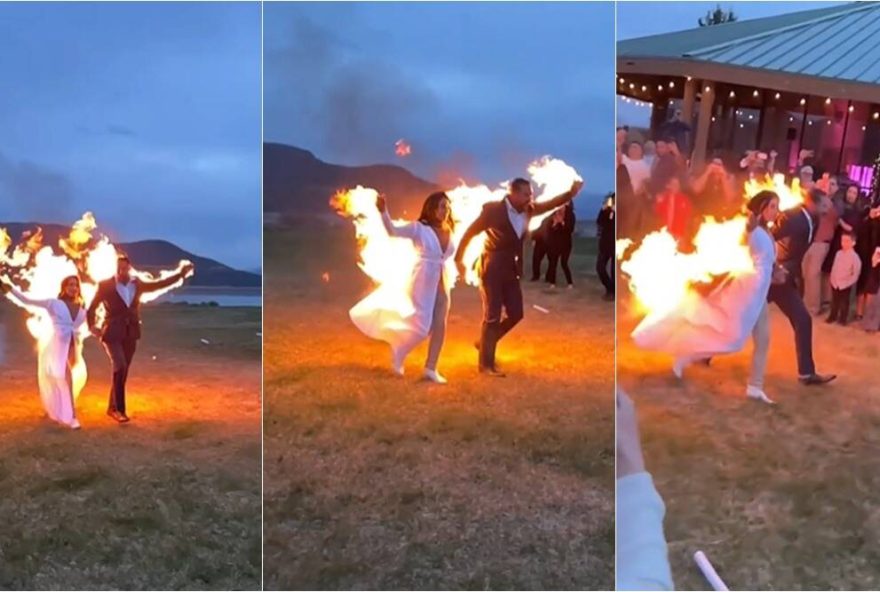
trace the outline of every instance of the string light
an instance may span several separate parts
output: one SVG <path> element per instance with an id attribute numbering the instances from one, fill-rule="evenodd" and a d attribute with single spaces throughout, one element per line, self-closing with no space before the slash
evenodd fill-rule
<path id="1" fill-rule="evenodd" d="M 826 125 L 831 125 L 831 123 L 830 119 L 826 121 Z"/>
<path id="2" fill-rule="evenodd" d="M 777 92 L 776 94 L 775 92 L 774 98 L 778 100 L 779 98 L 780 100 L 780 96 L 781 96 L 779 92 Z"/>
<path id="3" fill-rule="evenodd" d="M 793 120 L 793 117 L 790 116 L 789 118 L 789 122 L 793 122 L 794 118 Z"/>
<path id="4" fill-rule="evenodd" d="M 712 122 L 715 122 L 716 121 L 716 117 L 714 116 L 712 116 L 711 119 Z"/>
<path id="5" fill-rule="evenodd" d="M 630 83 L 629 86 L 629 87 L 631 90 L 635 88 L 635 87 L 634 83 Z"/>
<path id="6" fill-rule="evenodd" d="M 729 94 L 730 99 L 731 98 L 735 98 L 735 92 L 731 90 Z"/>
<path id="7" fill-rule="evenodd" d="M 880 118 L 880 112 L 875 112 L 873 115 L 873 119 L 877 119 Z"/>
<path id="8" fill-rule="evenodd" d="M 740 128 L 744 128 L 744 124 L 742 123 L 740 123 L 739 126 Z"/>
<path id="9" fill-rule="evenodd" d="M 831 104 L 831 100 L 830 98 L 826 98 L 825 103 L 826 105 L 830 105 Z"/>
<path id="10" fill-rule="evenodd" d="M 668 86 L 669 86 L 670 90 L 671 89 L 675 88 L 675 85 L 674 81 L 670 81 Z"/>
<path id="11" fill-rule="evenodd" d="M 711 92 L 711 90 L 710 86 L 706 86 L 704 89 L 704 92 L 707 93 Z"/>
<path id="12" fill-rule="evenodd" d="M 862 131 L 866 131 L 866 127 L 864 124 L 861 128 Z"/>
<path id="13" fill-rule="evenodd" d="M 801 107 L 802 106 L 806 104 L 806 100 L 805 98 L 801 98 L 800 103 Z"/>
<path id="14" fill-rule="evenodd" d="M 808 120 L 808 125 L 813 125 L 813 124 L 812 120 Z"/>
<path id="15" fill-rule="evenodd" d="M 619 77 L 619 82 L 620 84 L 624 84 L 625 83 L 625 79 L 621 77 L 620 79 Z"/>
<path id="16" fill-rule="evenodd" d="M 855 106 L 851 105 L 848 108 L 848 110 L 851 114 L 854 111 L 854 107 Z"/>
<path id="17" fill-rule="evenodd" d="M 692 77 L 691 76 L 687 76 L 686 78 L 688 82 L 689 80 L 689 83 L 692 79 Z"/>
<path id="18" fill-rule="evenodd" d="M 641 90 L 644 92 L 648 91 L 647 90 L 647 86 L 643 85 L 642 84 Z"/>
<path id="19" fill-rule="evenodd" d="M 757 97 L 759 96 L 759 92 L 758 90 L 754 90 L 753 93 L 753 97 Z"/>
<path id="20" fill-rule="evenodd" d="M 665 88 L 661 85 L 658 85 L 658 91 L 662 92 L 664 89 Z"/>

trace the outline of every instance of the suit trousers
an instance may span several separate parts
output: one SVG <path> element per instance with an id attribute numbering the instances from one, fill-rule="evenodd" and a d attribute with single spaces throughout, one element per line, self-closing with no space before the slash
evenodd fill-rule
<path id="1" fill-rule="evenodd" d="M 479 362 L 481 368 L 494 368 L 496 347 L 499 340 L 511 330 L 524 316 L 523 296 L 519 278 L 514 275 L 503 277 L 495 277 L 491 275 L 487 275 L 482 278 L 480 287 L 483 306 L 483 318 L 480 343 L 480 358 Z"/>
<path id="2" fill-rule="evenodd" d="M 120 341 L 104 342 L 104 347 L 112 366 L 112 378 L 108 409 L 110 411 L 117 411 L 124 414 L 126 410 L 126 385 L 128 374 L 137 346 L 137 340 L 133 338 L 127 338 Z"/>
<path id="3" fill-rule="evenodd" d="M 776 304 L 788 319 L 794 331 L 799 376 L 805 377 L 816 373 L 812 352 L 812 319 L 797 288 L 791 280 L 781 284 L 775 284 L 770 287 L 768 300 Z"/>
<path id="4" fill-rule="evenodd" d="M 810 314 L 817 315 L 821 312 L 822 294 L 822 282 L 823 278 L 822 267 L 831 246 L 828 242 L 813 242 L 807 250 L 802 262 L 802 268 L 804 303 Z"/>

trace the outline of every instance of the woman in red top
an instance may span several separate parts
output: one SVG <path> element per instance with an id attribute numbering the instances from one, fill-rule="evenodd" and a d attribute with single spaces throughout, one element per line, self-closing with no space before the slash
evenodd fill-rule
<path id="1" fill-rule="evenodd" d="M 655 202 L 655 212 L 658 218 L 660 227 L 665 227 L 671 235 L 680 241 L 686 237 L 690 226 L 693 213 L 691 201 L 682 190 L 680 180 L 674 176 L 667 184 L 665 191 L 657 195 Z"/>

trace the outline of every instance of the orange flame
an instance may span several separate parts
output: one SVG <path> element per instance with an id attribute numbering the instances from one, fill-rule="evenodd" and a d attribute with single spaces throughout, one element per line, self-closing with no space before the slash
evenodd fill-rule
<path id="1" fill-rule="evenodd" d="M 100 282 L 111 278 L 116 274 L 118 251 L 106 236 L 95 240 L 91 233 L 97 228 L 94 216 L 87 212 L 80 220 L 74 223 L 68 236 L 59 240 L 60 253 L 56 253 L 51 246 L 44 246 L 32 251 L 43 239 L 40 231 L 30 235 L 25 243 L 16 246 L 11 257 L 6 255 L 12 243 L 5 229 L 0 229 L 0 263 L 4 264 L 7 275 L 24 295 L 37 300 L 57 298 L 62 280 L 70 276 L 78 276 L 81 281 L 81 292 L 86 307 L 91 304 Z M 31 313 L 27 323 L 29 330 L 38 343 L 43 343 L 52 333 L 51 322 L 43 309 L 28 306 L 18 300 L 10 293 L 6 298 Z M 132 269 L 132 276 L 143 281 L 150 281 L 167 278 L 180 272 L 189 261 L 181 261 L 174 270 L 160 272 L 158 276 Z M 167 288 L 142 295 L 141 303 L 150 302 L 182 284 L 182 280 Z"/>
<path id="2" fill-rule="evenodd" d="M 405 157 L 411 155 L 411 145 L 403 139 L 399 139 L 395 144 L 395 152 L 397 156 L 401 157 Z"/>
<path id="3" fill-rule="evenodd" d="M 392 310 L 405 317 L 413 313 L 413 307 L 408 295 L 408 287 L 417 258 L 415 247 L 408 239 L 391 237 L 387 234 L 376 205 L 378 194 L 376 190 L 360 186 L 339 193 L 330 200 L 330 204 L 340 215 L 351 219 L 359 242 L 359 268 L 377 284 L 376 290 L 357 306 L 380 307 L 384 310 Z M 465 231 L 478 216 L 485 204 L 503 199 L 508 191 L 505 183 L 493 190 L 485 185 L 470 186 L 463 183 L 446 193 L 450 200 L 451 215 L 455 223 L 454 242 L 458 244 Z M 568 191 L 575 180 L 582 180 L 573 167 L 560 160 L 548 156 L 533 162 L 528 168 L 529 175 L 538 188 L 537 203 Z M 472 240 L 463 257 L 466 273 L 465 282 L 474 286 L 479 285 L 477 265 L 484 248 L 485 234 L 481 233 Z M 549 213 L 531 219 L 530 229 L 535 230 Z M 450 259 L 449 277 L 456 278 L 457 274 Z"/>
<path id="4" fill-rule="evenodd" d="M 779 207 L 780 211 L 788 210 L 801 204 L 804 202 L 804 193 L 800 185 L 800 181 L 797 177 L 793 179 L 790 186 L 785 184 L 785 178 L 783 174 L 777 173 L 771 177 L 766 177 L 762 179 L 750 179 L 746 182 L 744 196 L 746 201 L 762 190 L 768 190 L 773 191 L 780 197 L 780 202 Z"/>

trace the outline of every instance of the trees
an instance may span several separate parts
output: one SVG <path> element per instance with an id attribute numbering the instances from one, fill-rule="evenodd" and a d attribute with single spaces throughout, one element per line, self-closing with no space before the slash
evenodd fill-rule
<path id="1" fill-rule="evenodd" d="M 702 27 L 717 25 L 729 22 L 733 22 L 737 20 L 737 17 L 731 8 L 726 11 L 722 9 L 720 4 L 717 4 L 715 9 L 707 11 L 705 17 L 697 19 L 699 26 Z"/>

